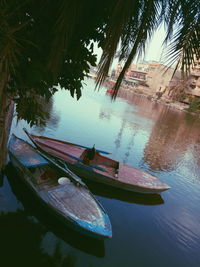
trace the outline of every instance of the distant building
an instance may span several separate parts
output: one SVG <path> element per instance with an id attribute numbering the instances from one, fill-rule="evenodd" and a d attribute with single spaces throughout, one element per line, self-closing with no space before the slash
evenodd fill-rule
<path id="1" fill-rule="evenodd" d="M 152 61 L 154 62 L 144 62 L 146 61 L 136 64 L 132 64 L 126 72 L 123 82 L 129 89 L 134 89 L 132 90 L 138 89 L 142 90 L 145 94 L 153 95 L 157 93 L 157 92 L 162 93 L 164 93 L 169 85 L 169 83 L 171 80 L 174 70 L 175 69 L 169 68 L 168 68 L 164 65 L 158 62 Z M 112 74 L 112 79 L 117 79 L 117 78 L 122 70 L 122 66 L 119 64 L 116 69 Z"/>
<path id="2" fill-rule="evenodd" d="M 200 62 L 196 61 L 194 66 L 189 77 L 181 77 L 181 73 L 180 72 L 174 76 L 169 85 L 169 92 L 168 94 L 175 100 L 185 103 L 189 104 L 192 100 L 196 98 L 200 98 Z"/>
<path id="3" fill-rule="evenodd" d="M 150 63 L 149 66 L 149 70 L 147 76 L 147 83 L 152 90 L 152 91 L 157 92 L 164 92 L 169 85 L 170 81 L 171 81 L 174 70 L 173 68 L 168 68 L 164 65 L 159 63 Z"/>
<path id="4" fill-rule="evenodd" d="M 196 61 L 193 69 L 191 72 L 191 74 L 189 78 L 190 79 L 189 86 L 189 88 L 184 92 L 186 93 L 193 96 L 200 97 L 200 61 Z"/>
<path id="5" fill-rule="evenodd" d="M 135 80 L 142 81 L 146 81 L 146 77 L 147 73 L 145 72 L 133 70 L 130 70 L 129 73 L 128 78 Z M 127 75 L 126 76 L 127 78 Z"/>
<path id="6" fill-rule="evenodd" d="M 149 70 L 149 63 L 145 61 L 144 62 L 140 62 L 137 64 L 135 69 L 139 71 L 148 72 Z"/>

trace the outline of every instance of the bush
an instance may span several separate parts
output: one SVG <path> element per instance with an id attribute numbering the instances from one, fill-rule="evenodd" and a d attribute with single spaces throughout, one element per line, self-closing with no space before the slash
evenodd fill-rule
<path id="1" fill-rule="evenodd" d="M 193 112 L 200 113 L 200 98 L 196 98 L 192 100 L 188 109 L 188 111 Z"/>

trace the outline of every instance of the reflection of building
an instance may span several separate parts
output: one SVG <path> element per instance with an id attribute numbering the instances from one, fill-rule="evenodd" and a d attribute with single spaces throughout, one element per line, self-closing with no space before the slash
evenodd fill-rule
<path id="1" fill-rule="evenodd" d="M 127 90 L 120 90 L 119 97 L 127 100 L 129 104 L 133 104 L 135 106 L 139 108 L 133 112 L 142 118 L 148 118 L 152 121 L 155 121 L 155 124 L 151 132 L 151 134 L 144 150 L 144 154 L 143 158 L 145 162 L 149 164 L 151 170 L 157 171 L 162 170 L 170 170 L 176 167 L 180 162 L 191 147 L 191 144 L 199 143 L 199 151 L 200 149 L 200 134 L 199 136 L 200 121 L 196 120 L 196 121 L 187 114 L 180 111 L 175 111 L 166 106 L 162 105 L 158 103 L 149 101 L 146 97 L 138 96 Z M 199 156 L 191 155 L 193 157 L 199 160 Z"/>
<path id="2" fill-rule="evenodd" d="M 192 127 L 185 117 L 189 115 L 184 113 L 170 110 L 168 112 L 168 108 L 160 105 L 160 109 L 158 112 L 159 116 L 151 133 L 151 135 L 144 151 L 144 161 L 147 162 L 152 170 L 170 170 L 176 167 L 187 151 L 189 145 L 195 142 L 199 139 L 199 123 L 198 123 Z"/>
<path id="3" fill-rule="evenodd" d="M 143 152 L 143 160 L 149 168 L 149 170 L 156 171 L 164 170 L 165 171 L 170 171 L 178 168 L 177 172 L 190 172 L 196 175 L 197 179 L 199 179 L 200 167 L 200 158 L 198 152 L 200 152 L 200 136 L 199 132 L 200 126 L 200 120 L 190 114 L 175 110 L 168 107 L 157 102 L 150 101 L 147 97 L 135 94 L 129 90 L 123 89 L 119 91 L 118 97 L 126 100 L 133 108 L 125 110 L 124 114 L 120 113 L 121 119 L 120 125 L 114 138 L 116 151 L 120 151 L 124 155 L 123 159 L 124 163 L 132 162 L 131 159 L 135 157 L 137 152 L 137 146 L 142 147 L 139 142 L 145 145 Z M 117 115 L 108 109 L 107 113 Z M 105 108 L 102 108 L 102 113 L 106 112 Z M 144 130 L 144 135 L 140 133 Z"/>

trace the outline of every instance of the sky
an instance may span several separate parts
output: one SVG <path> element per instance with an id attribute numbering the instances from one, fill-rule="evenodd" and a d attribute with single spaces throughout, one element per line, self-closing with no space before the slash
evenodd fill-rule
<path id="1" fill-rule="evenodd" d="M 150 43 L 149 44 L 148 48 L 146 53 L 145 60 L 149 61 L 153 60 L 157 61 L 161 61 L 162 51 L 162 45 L 166 35 L 166 33 L 164 29 L 164 26 L 161 26 L 155 33 Z"/>

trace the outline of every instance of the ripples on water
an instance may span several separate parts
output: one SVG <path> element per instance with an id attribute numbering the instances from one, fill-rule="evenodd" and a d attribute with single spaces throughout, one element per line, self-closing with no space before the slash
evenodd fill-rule
<path id="1" fill-rule="evenodd" d="M 30 203 L 26 206 L 27 196 L 22 201 L 20 189 L 15 193 L 16 185 L 11 187 L 6 179 L 0 193 L 3 203 L 0 207 L 1 211 L 10 211 L 23 210 L 25 205 L 25 212 L 29 209 L 32 217 L 38 218 L 38 224 L 46 229 L 47 233 L 40 238 L 44 252 L 53 255 L 57 245 L 61 247 L 58 251 L 63 259 L 68 255 L 72 262 L 70 266 L 104 266 L 171 267 L 195 267 L 200 266 L 200 207 L 199 203 L 200 195 L 200 162 L 199 158 L 200 146 L 200 121 L 197 117 L 171 109 L 158 103 L 154 103 L 141 96 L 135 96 L 127 91 L 122 91 L 115 102 L 111 102 L 104 87 L 98 92 L 93 92 L 94 84 L 93 80 L 88 80 L 83 92 L 83 96 L 78 102 L 70 97 L 68 92 L 61 91 L 56 94 L 49 109 L 51 115 L 48 119 L 46 127 L 34 127 L 31 132 L 90 146 L 94 144 L 100 149 L 106 150 L 113 153 L 110 157 L 153 174 L 171 186 L 171 189 L 159 195 L 148 196 L 140 194 L 123 192 L 105 187 L 101 185 L 89 184 L 92 191 L 100 200 L 110 216 L 113 227 L 113 239 L 100 243 L 93 244 L 74 234 L 63 240 L 64 234 L 54 232 L 53 228 L 38 215 L 36 209 L 30 209 Z M 25 135 L 21 130 L 24 125 L 29 129 L 22 120 L 17 127 L 14 123 L 12 130 L 19 136 L 26 139 Z M 43 258 L 42 254 L 38 254 L 38 263 Z M 78 240 L 83 243 L 79 246 L 75 244 Z M 73 236 L 76 242 L 72 242 Z"/>

